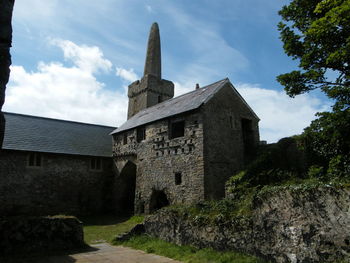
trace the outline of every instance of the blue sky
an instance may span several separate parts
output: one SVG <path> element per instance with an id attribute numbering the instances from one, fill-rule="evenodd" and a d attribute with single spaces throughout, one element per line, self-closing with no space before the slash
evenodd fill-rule
<path id="1" fill-rule="evenodd" d="M 219 80 L 228 77 L 260 118 L 260 136 L 262 140 L 273 142 L 283 137 L 301 133 L 314 117 L 315 112 L 326 110 L 330 103 L 318 92 L 299 96 L 293 99 L 286 96 L 281 86 L 276 81 L 276 75 L 295 69 L 298 64 L 284 54 L 277 27 L 280 20 L 277 11 L 289 1 L 261 0 L 105 0 L 93 1 L 73 0 L 26 0 L 16 1 L 13 18 L 13 43 L 12 54 L 13 62 L 11 76 L 6 95 L 5 111 L 115 126 L 121 125 L 126 119 L 127 101 L 126 90 L 128 84 L 142 76 L 148 35 L 152 22 L 158 22 L 160 29 L 162 48 L 162 69 L 163 77 L 174 82 L 177 95 L 193 90 L 197 82 L 203 86 Z"/>

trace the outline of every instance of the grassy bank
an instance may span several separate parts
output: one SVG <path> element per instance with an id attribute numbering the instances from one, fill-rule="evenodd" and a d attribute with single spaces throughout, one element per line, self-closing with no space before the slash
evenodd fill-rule
<path id="1" fill-rule="evenodd" d="M 199 249 L 189 246 L 180 246 L 147 236 L 148 235 L 142 235 L 131 238 L 129 241 L 121 242 L 114 242 L 115 245 L 121 245 L 131 247 L 137 249 L 142 250 L 148 253 L 152 253 L 168 257 L 177 260 L 184 262 L 191 263 L 228 263 L 232 262 L 237 263 L 264 263 L 264 261 L 255 257 L 250 256 L 239 253 L 233 252 L 221 252 L 208 248 L 203 249 Z"/>
<path id="2" fill-rule="evenodd" d="M 135 216 L 128 218 L 127 217 L 123 218 L 118 218 L 114 216 L 99 216 L 95 217 L 82 218 L 80 219 L 83 223 L 84 233 L 84 239 L 85 243 L 89 244 L 93 244 L 106 242 L 111 243 L 116 236 L 120 234 L 128 231 L 132 228 L 137 224 L 143 222 L 143 216 Z"/>
<path id="3" fill-rule="evenodd" d="M 147 235 L 136 236 L 125 242 L 117 242 L 113 240 L 116 236 L 129 230 L 137 224 L 142 222 L 144 218 L 141 216 L 134 216 L 130 218 L 117 218 L 113 216 L 99 216 L 97 217 L 82 218 L 84 233 L 84 239 L 87 244 L 94 244 L 104 242 L 108 242 L 113 244 L 126 246 L 145 251 L 146 252 L 164 256 L 184 262 L 193 263 L 228 263 L 232 262 L 237 263 L 263 263 L 264 261 L 255 257 L 245 255 L 240 253 L 232 252 L 219 252 L 212 249 L 199 249 L 189 246 L 180 246 L 147 236 Z"/>

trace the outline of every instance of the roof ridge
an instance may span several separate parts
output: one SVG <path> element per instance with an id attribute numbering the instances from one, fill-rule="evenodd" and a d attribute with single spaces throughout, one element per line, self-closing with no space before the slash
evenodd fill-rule
<path id="1" fill-rule="evenodd" d="M 136 114 L 129 119 L 116 129 L 110 133 L 111 135 L 126 130 L 158 120 L 172 116 L 178 114 L 186 112 L 199 108 L 206 100 L 212 93 L 216 93 L 220 88 L 226 85 L 226 83 L 230 83 L 229 78 L 223 79 L 205 86 L 186 93 L 176 97 L 157 104 L 151 107 L 146 108 Z"/>
<path id="2" fill-rule="evenodd" d="M 110 126 L 98 124 L 89 123 L 76 121 L 67 120 L 54 118 L 31 115 L 19 113 L 7 112 L 3 112 L 4 114 L 15 115 L 34 118 L 40 119 L 49 120 L 60 122 L 66 122 L 78 124 L 93 126 L 97 126 L 109 128 L 117 128 L 114 126 Z"/>
<path id="3" fill-rule="evenodd" d="M 167 100 L 163 101 L 160 103 L 154 105 L 150 107 L 144 109 L 139 112 L 130 118 L 130 119 L 136 116 L 141 115 L 141 113 L 148 110 L 166 103 L 170 102 L 174 100 L 182 97 L 189 94 L 193 93 L 198 92 L 203 89 L 216 84 L 220 82 L 229 81 L 229 78 L 227 77 L 225 78 L 207 85 L 199 88 L 180 95 Z"/>

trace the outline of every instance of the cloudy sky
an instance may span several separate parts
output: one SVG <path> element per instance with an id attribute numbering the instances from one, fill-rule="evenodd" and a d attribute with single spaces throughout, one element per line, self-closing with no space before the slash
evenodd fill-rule
<path id="1" fill-rule="evenodd" d="M 196 83 L 204 86 L 229 76 L 231 81 L 261 119 L 260 124 L 261 139 L 274 142 L 283 137 L 301 133 L 314 117 L 315 112 L 326 110 L 330 104 L 322 94 L 316 92 L 300 96 L 293 99 L 288 97 L 276 80 L 277 75 L 295 69 L 297 63 L 284 54 L 276 26 L 280 19 L 276 12 L 289 1 L 263 0 L 103 0 L 96 1 L 79 0 L 27 0 L 15 2 L 13 25 L 12 71 L 6 94 L 5 111 L 113 126 L 120 126 L 126 119 L 127 101 L 126 90 L 128 84 L 142 76 L 148 35 L 152 22 L 158 22 L 160 29 L 162 49 L 162 77 L 175 83 L 175 96 L 193 90 Z"/>

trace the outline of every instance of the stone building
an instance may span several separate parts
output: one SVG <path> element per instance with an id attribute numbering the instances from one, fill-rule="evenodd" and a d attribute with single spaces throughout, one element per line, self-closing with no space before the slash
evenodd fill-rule
<path id="1" fill-rule="evenodd" d="M 28 214 L 33 215 L 72 214 L 76 215 L 93 214 L 104 212 L 111 207 L 111 186 L 114 179 L 114 173 L 112 157 L 112 141 L 109 134 L 115 128 L 111 127 L 96 125 L 10 113 L 5 113 L 6 124 L 3 150 L 0 154 L 0 215 L 19 215 Z"/>
<path id="2" fill-rule="evenodd" d="M 154 23 L 151 29 L 148 44 L 144 75 L 141 80 L 136 81 L 129 86 L 128 91 L 129 102 L 128 113 L 128 120 L 117 129 L 112 132 L 113 138 L 113 155 L 120 181 L 125 183 L 122 192 L 116 193 L 118 199 L 124 198 L 124 207 L 135 208 L 136 212 L 140 213 L 144 212 L 148 213 L 168 204 L 194 203 L 199 201 L 211 199 L 218 199 L 224 196 L 224 185 L 226 180 L 236 172 L 243 168 L 244 164 L 252 157 L 259 141 L 258 121 L 260 120 L 227 78 L 204 87 L 197 86 L 192 92 L 173 98 L 174 94 L 174 86 L 172 82 L 162 79 L 161 72 L 161 58 L 160 41 L 158 25 Z"/>

